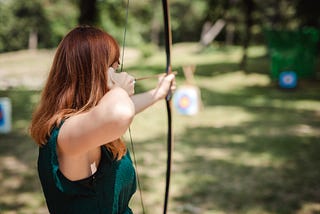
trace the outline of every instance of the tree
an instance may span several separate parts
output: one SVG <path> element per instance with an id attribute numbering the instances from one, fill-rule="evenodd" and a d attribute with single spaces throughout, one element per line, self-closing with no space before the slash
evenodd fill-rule
<path id="1" fill-rule="evenodd" d="M 97 0 L 80 0 L 78 4 L 79 4 L 80 15 L 78 20 L 79 24 L 96 25 L 99 23 L 99 12 L 97 6 Z"/>
<path id="2" fill-rule="evenodd" d="M 243 54 L 242 59 L 240 63 L 240 68 L 245 69 L 247 61 L 247 51 L 251 38 L 251 28 L 253 24 L 253 19 L 252 14 L 255 8 L 255 5 L 253 0 L 243 0 L 244 11 L 245 17 L 245 28 L 243 44 Z"/>
<path id="3" fill-rule="evenodd" d="M 297 0 L 297 7 L 296 5 L 297 11 L 297 16 L 300 20 L 301 21 L 300 25 L 303 26 L 308 26 L 318 28 L 320 28 L 320 15 L 319 11 L 320 7 L 320 3 L 319 1 L 309 0 Z"/>
<path id="4" fill-rule="evenodd" d="M 13 7 L 13 12 L 18 21 L 16 24 L 19 29 L 25 28 L 25 29 L 29 35 L 28 44 L 28 48 L 31 49 L 36 49 L 38 46 L 38 37 L 39 31 L 41 31 L 43 27 L 47 26 L 47 20 L 45 16 L 43 8 L 39 1 L 17 1 L 12 5 Z"/>
<path id="5" fill-rule="evenodd" d="M 4 21 L 1 23 L 0 34 L 1 41 L 0 50 L 1 52 L 6 51 L 16 50 L 24 48 L 37 48 L 38 44 L 38 35 L 47 33 L 48 29 L 48 22 L 45 15 L 43 8 L 39 0 L 28 1 L 10 0 L 4 2 L 5 3 L 0 2 L 0 13 Z"/>
<path id="6" fill-rule="evenodd" d="M 46 17 L 48 21 L 48 26 L 49 24 L 48 31 L 44 34 L 40 34 L 39 37 L 42 46 L 49 48 L 52 47 L 56 47 L 57 45 L 65 35 L 69 31 L 78 24 L 79 12 L 78 6 L 76 0 L 56 0 L 54 1 L 48 1 L 42 4 L 44 8 Z M 47 35 L 50 34 L 50 37 Z"/>

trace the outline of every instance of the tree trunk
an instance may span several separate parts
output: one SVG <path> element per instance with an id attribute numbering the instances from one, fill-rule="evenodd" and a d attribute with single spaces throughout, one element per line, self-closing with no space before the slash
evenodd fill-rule
<path id="1" fill-rule="evenodd" d="M 37 49 L 38 41 L 38 35 L 37 31 L 33 30 L 32 29 L 29 33 L 29 37 L 28 46 L 29 50 L 33 50 Z"/>
<path id="2" fill-rule="evenodd" d="M 81 25 L 87 24 L 88 25 L 96 25 L 98 22 L 98 13 L 97 6 L 96 4 L 97 0 L 80 0 L 79 4 L 80 14 L 78 21 Z"/>
<path id="3" fill-rule="evenodd" d="M 204 46 L 208 46 L 216 37 L 221 31 L 225 25 L 225 21 L 221 19 L 218 19 L 214 25 L 213 24 L 212 26 L 210 22 L 206 22 L 203 26 L 202 32 L 201 35 L 200 43 Z"/>
<path id="4" fill-rule="evenodd" d="M 244 4 L 245 16 L 245 35 L 243 43 L 243 55 L 242 59 L 240 63 L 240 68 L 244 70 L 246 70 L 247 60 L 247 51 L 251 38 L 251 28 L 253 24 L 252 13 L 254 9 L 254 4 L 253 0 L 244 0 Z"/>
<path id="5" fill-rule="evenodd" d="M 235 28 L 235 24 L 232 22 L 228 22 L 226 26 L 226 45 L 233 45 L 234 43 Z"/>

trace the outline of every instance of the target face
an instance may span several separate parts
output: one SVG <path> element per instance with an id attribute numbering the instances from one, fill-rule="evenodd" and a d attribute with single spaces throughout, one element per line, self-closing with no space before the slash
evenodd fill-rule
<path id="1" fill-rule="evenodd" d="M 0 105 L 0 126 L 4 125 L 4 114 L 3 109 L 1 103 Z"/>
<path id="2" fill-rule="evenodd" d="M 0 97 L 0 133 L 9 133 L 11 130 L 11 103 L 9 99 L 10 98 L 3 97 L 5 98 Z"/>
<path id="3" fill-rule="evenodd" d="M 281 88 L 295 88 L 297 84 L 297 76 L 295 72 L 293 71 L 283 71 L 285 72 L 281 72 L 279 78 L 279 84 Z"/>
<path id="4" fill-rule="evenodd" d="M 283 77 L 283 82 L 286 84 L 292 84 L 294 80 L 294 79 L 291 75 L 287 75 Z"/>
<path id="5" fill-rule="evenodd" d="M 197 87 L 187 86 L 189 87 L 182 87 L 177 90 L 174 95 L 173 100 L 174 105 L 180 114 L 187 115 L 192 115 L 196 114 L 199 110 L 199 92 Z"/>

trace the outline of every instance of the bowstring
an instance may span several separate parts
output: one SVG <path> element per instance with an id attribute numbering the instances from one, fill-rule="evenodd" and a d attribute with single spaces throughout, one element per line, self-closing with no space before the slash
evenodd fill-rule
<path id="1" fill-rule="evenodd" d="M 140 201 L 142 209 L 142 213 L 145 214 L 145 210 L 143 201 L 142 192 L 138 167 L 133 142 L 131 131 L 131 127 L 129 125 L 129 130 L 128 128 L 132 153 L 133 155 L 134 164 L 136 169 L 136 175 L 139 192 L 140 197 Z M 123 36 L 121 60 L 120 71 L 121 72 L 123 71 L 124 61 L 124 56 L 126 40 L 127 29 L 128 21 L 129 4 L 129 0 L 127 0 L 126 5 L 126 10 L 125 23 Z"/>
<path id="2" fill-rule="evenodd" d="M 121 59 L 120 72 L 122 72 L 123 71 L 124 53 L 126 42 L 127 27 L 128 23 L 128 19 L 129 5 L 129 0 L 127 0 L 126 6 L 126 10 L 125 23 L 123 36 L 122 49 Z"/>

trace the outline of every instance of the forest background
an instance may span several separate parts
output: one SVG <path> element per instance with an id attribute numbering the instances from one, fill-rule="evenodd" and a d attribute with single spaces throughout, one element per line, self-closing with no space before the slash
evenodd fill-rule
<path id="1" fill-rule="evenodd" d="M 171 0 L 170 4 L 173 38 L 173 43 L 188 41 L 199 41 L 206 26 L 213 25 L 218 19 L 224 19 L 226 26 L 215 40 L 229 44 L 239 44 L 246 45 L 249 41 L 256 44 L 263 43 L 263 32 L 266 28 L 289 30 L 294 30 L 308 26 L 319 28 L 319 14 L 320 2 L 310 0 L 270 0 L 266 1 L 250 0 L 199 0 L 195 1 Z M 4 52 L 30 48 L 54 48 L 66 33 L 77 24 L 89 24 L 96 25 L 112 33 L 121 42 L 125 24 L 126 8 L 126 1 L 110 0 L 30 0 L 26 1 L 14 0 L 0 0 L 0 52 Z M 128 32 L 127 45 L 132 46 L 140 46 L 144 44 L 150 44 L 159 45 L 163 44 L 162 12 L 161 1 L 155 0 L 143 0 L 139 1 L 131 1 L 129 8 L 129 19 L 127 27 Z"/>

